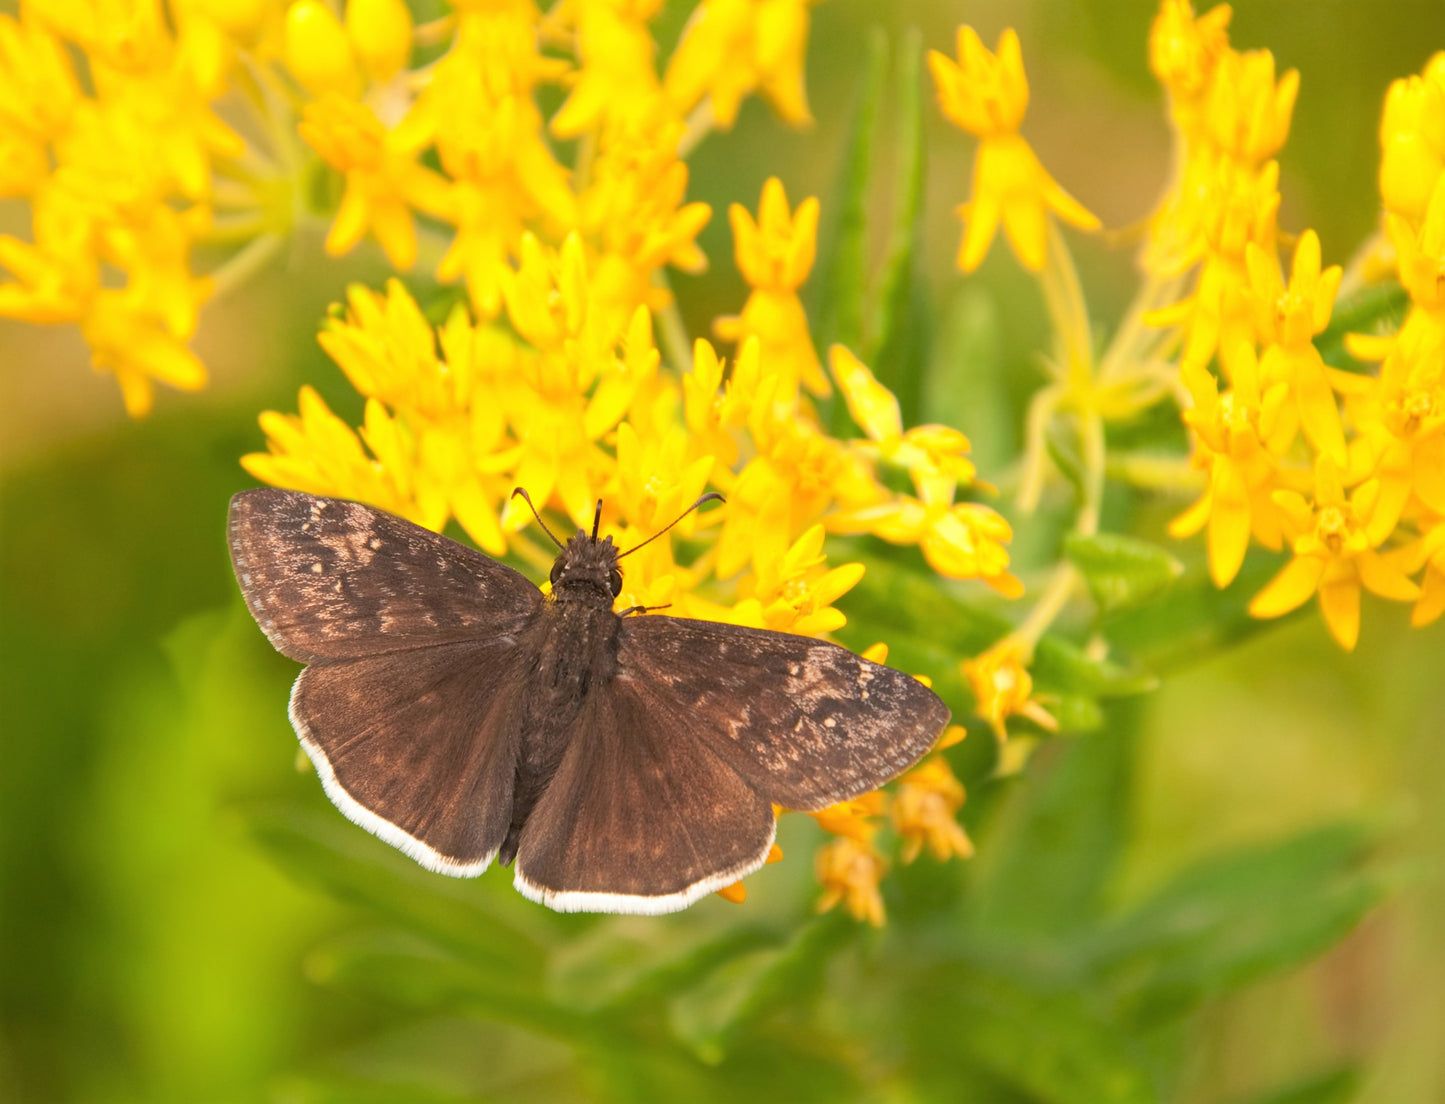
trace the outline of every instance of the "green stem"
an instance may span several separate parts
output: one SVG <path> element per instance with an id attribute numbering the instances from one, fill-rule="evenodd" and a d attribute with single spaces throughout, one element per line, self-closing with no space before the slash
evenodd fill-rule
<path id="1" fill-rule="evenodd" d="M 658 331 L 658 342 L 663 354 L 664 363 L 669 363 L 678 374 L 686 371 L 693 363 L 692 349 L 693 344 L 678 307 L 675 295 L 671 294 L 670 284 L 663 270 L 659 269 L 653 273 L 653 283 L 667 290 L 669 294 L 667 306 L 654 313 Z"/>
<path id="2" fill-rule="evenodd" d="M 266 233 L 252 239 L 211 274 L 213 285 L 212 301 L 223 298 L 236 290 L 280 252 L 284 239 L 280 234 Z"/>

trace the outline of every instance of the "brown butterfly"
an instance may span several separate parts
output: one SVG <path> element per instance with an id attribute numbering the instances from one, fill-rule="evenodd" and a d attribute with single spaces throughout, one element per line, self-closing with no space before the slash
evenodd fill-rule
<path id="1" fill-rule="evenodd" d="M 550 596 L 512 569 L 434 532 L 362 504 L 270 488 L 236 494 L 229 510 L 229 544 L 235 572 L 250 611 L 278 651 L 306 665 L 291 691 L 290 719 L 330 798 L 348 818 L 436 872 L 465 877 L 480 875 L 494 859 L 516 864 L 514 886 L 528 898 L 558 910 L 657 914 L 678 910 L 761 867 L 776 835 L 773 805 L 812 811 L 874 789 L 920 759 L 950 719 L 945 703 L 917 680 L 829 643 L 795 635 L 661 615 L 621 616 L 612 609 L 621 585 L 618 548 L 579 528 L 552 565 Z"/>

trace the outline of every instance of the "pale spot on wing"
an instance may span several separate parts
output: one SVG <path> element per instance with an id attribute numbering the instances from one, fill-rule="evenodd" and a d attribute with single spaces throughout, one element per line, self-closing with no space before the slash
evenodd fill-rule
<path id="1" fill-rule="evenodd" d="M 310 570 L 315 574 L 320 574 L 323 570 L 323 563 L 318 561 L 313 563 Z"/>

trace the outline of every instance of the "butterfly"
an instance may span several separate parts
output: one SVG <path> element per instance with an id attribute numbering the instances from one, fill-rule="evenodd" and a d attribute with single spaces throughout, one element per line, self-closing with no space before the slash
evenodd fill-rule
<path id="1" fill-rule="evenodd" d="M 825 641 L 773 631 L 612 608 L 623 582 L 613 539 L 580 529 L 563 545 L 551 570 L 550 595 L 514 570 L 439 534 L 359 503 L 264 487 L 236 494 L 229 507 L 228 536 L 234 570 L 249 610 L 277 650 L 304 665 L 290 695 L 290 720 L 329 797 L 348 818 L 435 872 L 462 877 L 478 876 L 494 861 L 515 865 L 514 885 L 524 896 L 557 910 L 655 914 L 678 910 L 760 868 L 776 836 L 774 805 L 811 812 L 874 789 L 918 761 L 950 719 L 946 705 L 920 681 Z"/>

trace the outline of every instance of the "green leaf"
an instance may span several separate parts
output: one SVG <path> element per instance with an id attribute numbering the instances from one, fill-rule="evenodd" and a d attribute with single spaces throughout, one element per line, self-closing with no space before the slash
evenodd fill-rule
<path id="1" fill-rule="evenodd" d="M 1113 973 L 1124 994 L 1120 1003 L 1140 1026 L 1181 1015 L 1211 999 L 1319 954 L 1343 937 L 1384 898 L 1396 878 L 1393 871 L 1363 864 L 1381 831 L 1355 822 L 1327 826 L 1274 844 L 1240 850 L 1196 864 L 1101 935 L 1093 952 L 1100 968 Z"/>
<path id="2" fill-rule="evenodd" d="M 415 1081 L 375 1080 L 352 1076 L 290 1075 L 279 1079 L 270 1098 L 290 1104 L 475 1104 L 477 1097 L 471 1092 L 444 1090 L 420 1084 Z"/>
<path id="3" fill-rule="evenodd" d="M 1082 497 L 1085 490 L 1085 477 L 1084 466 L 1077 442 L 1072 433 L 1066 433 L 1062 427 L 1050 426 L 1045 433 L 1045 446 L 1058 471 L 1074 489 L 1076 495 Z"/>
<path id="4" fill-rule="evenodd" d="M 968 433 L 975 459 L 984 473 L 999 470 L 1009 463 L 1016 445 L 1015 416 L 1003 381 L 999 312 L 995 301 L 981 285 L 969 281 L 959 287 L 944 310 L 939 335 L 924 366 L 922 421 L 954 426 Z"/>
<path id="5" fill-rule="evenodd" d="M 1158 546 L 1136 538 L 1114 533 L 1100 533 L 1089 536 L 1071 532 L 1064 539 L 1064 553 L 1083 575 L 1092 596 L 1101 613 L 1107 613 L 1143 603 L 1167 590 L 1183 573 L 1183 567 L 1177 559 Z"/>
<path id="6" fill-rule="evenodd" d="M 676 928 L 649 931 L 604 924 L 559 950 L 551 965 L 552 987 L 564 1004 L 587 1011 L 604 1009 L 613 1015 L 655 1002 L 669 994 L 690 988 L 734 958 L 779 945 L 781 937 L 753 924 L 717 932 L 711 930 L 701 939 L 682 940 L 676 937 Z"/>
<path id="7" fill-rule="evenodd" d="M 1027 776 L 1018 783 L 997 824 L 991 826 L 985 847 L 991 852 L 976 901 L 976 927 L 1006 939 L 1077 931 L 1093 917 L 1103 915 L 1107 890 L 1128 836 L 1137 710 L 1120 704 L 1111 710 L 1109 725 L 1084 739 L 1041 747 Z"/>
<path id="8" fill-rule="evenodd" d="M 1313 1074 L 1287 1087 L 1270 1091 L 1263 1095 L 1249 1098 L 1247 1104 L 1346 1104 L 1355 1099 L 1362 1085 L 1361 1071 L 1356 1067 L 1346 1066 L 1325 1072 Z"/>
<path id="9" fill-rule="evenodd" d="M 927 979 L 912 979 L 909 992 L 929 992 L 930 1000 L 911 1003 L 900 1011 L 910 1025 L 905 1038 L 918 1049 L 912 1057 L 925 1078 L 946 1086 L 955 1080 L 955 1070 L 968 1078 L 983 1070 L 1032 1101 L 1042 1104 L 1151 1104 L 1159 1099 L 1153 1088 L 1143 1055 L 1135 1052 L 1126 1035 L 1088 1006 L 1078 990 L 1065 982 L 1051 984 L 983 962 L 941 962 L 930 967 Z M 936 1023 L 950 1025 L 947 1046 L 938 1045 Z"/>
<path id="10" fill-rule="evenodd" d="M 839 949 L 857 939 L 859 925 L 836 911 L 807 923 L 786 945 L 734 957 L 699 984 L 679 993 L 670 1005 L 669 1022 L 675 1035 L 683 1041 L 705 1062 L 718 1062 L 728 1051 L 736 1035 L 781 1004 L 797 1005 L 799 994 L 819 991 L 820 974 Z"/>
<path id="11" fill-rule="evenodd" d="M 868 36 L 867 51 L 858 85 L 860 91 L 835 192 L 834 211 L 826 263 L 820 265 L 820 278 L 815 282 L 820 292 L 820 309 L 814 313 L 818 320 L 816 331 L 818 343 L 823 348 L 838 342 L 858 352 L 863 347 L 865 294 L 867 282 L 867 206 L 878 127 L 878 117 L 884 95 L 888 48 L 886 32 L 875 26 Z"/>
<path id="12" fill-rule="evenodd" d="M 1280 623 L 1251 617 L 1247 609 L 1249 601 L 1266 585 L 1283 564 L 1283 556 L 1256 551 L 1247 557 L 1239 574 L 1230 586 L 1220 591 L 1204 570 L 1191 571 L 1174 583 L 1167 602 L 1148 603 L 1127 609 L 1110 619 L 1107 630 L 1108 640 L 1134 657 L 1143 666 L 1162 675 L 1197 664 Z"/>
<path id="13" fill-rule="evenodd" d="M 1158 687 L 1158 678 L 1150 672 L 1120 665 L 1109 660 L 1092 658 L 1079 646 L 1055 633 L 1042 638 L 1036 647 L 1031 672 L 1037 691 L 1061 695 L 1108 699 L 1130 697 L 1149 692 Z"/>
<path id="14" fill-rule="evenodd" d="M 921 217 L 927 161 L 923 130 L 922 38 L 917 28 L 908 29 L 899 48 L 895 78 L 897 102 L 894 131 L 896 168 L 893 206 L 885 255 L 877 280 L 866 290 L 872 309 L 867 314 L 861 358 L 872 367 L 879 380 L 897 396 L 905 424 L 915 424 L 920 418 L 922 375 L 917 362 L 923 349 L 929 311 L 918 309 L 916 263 L 922 223 Z"/>
<path id="15" fill-rule="evenodd" d="M 252 837 L 283 870 L 305 886 L 319 888 L 430 939 L 504 978 L 537 981 L 541 978 L 547 920 L 533 918 L 527 929 L 505 918 L 518 901 L 534 914 L 539 911 L 517 898 L 509 886 L 440 878 L 348 823 L 331 808 L 308 810 L 295 805 L 272 805 L 253 809 L 247 818 Z"/>
<path id="16" fill-rule="evenodd" d="M 564 1003 L 546 1000 L 536 979 L 517 976 L 451 953 L 410 933 L 385 930 L 343 936 L 320 946 L 308 956 L 306 971 L 314 981 L 431 1013 L 467 1013 L 560 1038 L 571 1038 L 592 1033 L 597 1029 L 588 1018 Z"/>

